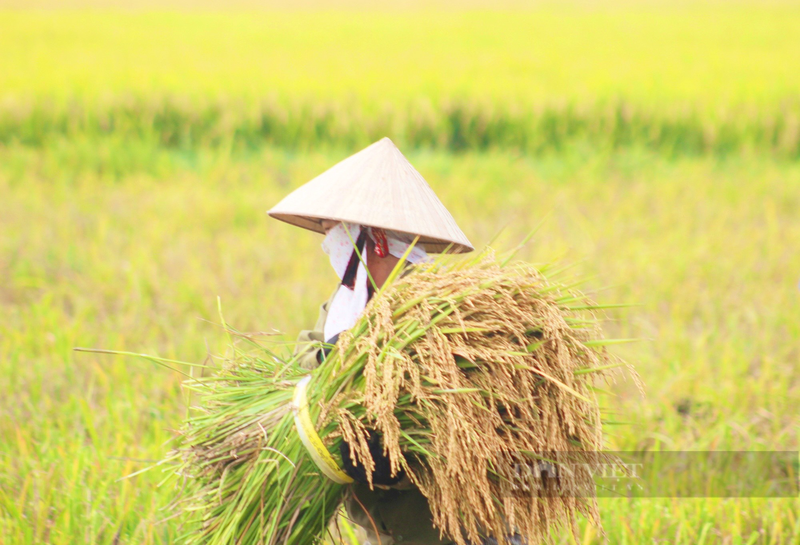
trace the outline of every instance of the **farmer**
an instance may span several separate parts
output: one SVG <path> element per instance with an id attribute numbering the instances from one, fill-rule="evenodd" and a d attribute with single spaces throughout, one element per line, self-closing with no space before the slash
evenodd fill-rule
<path id="1" fill-rule="evenodd" d="M 340 333 L 353 326 L 375 290 L 379 289 L 417 236 L 419 240 L 407 255 L 407 262 L 418 263 L 428 260 L 427 252 L 469 252 L 473 248 L 452 217 L 422 177 L 388 138 L 384 138 L 343 161 L 296 190 L 268 212 L 271 217 L 327 235 L 322 246 L 341 282 L 330 299 L 322 307 L 314 330 L 300 332 L 298 347 L 303 368 L 312 369 L 323 361 L 328 351 L 315 343 L 335 344 Z M 375 489 L 370 489 L 363 466 L 353 466 L 345 442 L 342 454 L 344 469 L 355 481 L 345 505 L 348 515 L 367 532 L 369 545 L 416 544 L 444 544 L 437 529 L 433 527 L 431 513 L 426 499 L 404 474 L 392 476 L 378 437 L 372 437 L 370 444 L 376 468 L 372 476 Z"/>

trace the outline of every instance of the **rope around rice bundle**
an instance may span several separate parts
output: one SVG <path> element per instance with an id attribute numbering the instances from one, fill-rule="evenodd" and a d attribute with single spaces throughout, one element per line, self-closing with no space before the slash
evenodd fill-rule
<path id="1" fill-rule="evenodd" d="M 347 463 L 361 465 L 372 475 L 371 438 L 379 436 L 393 475 L 403 471 L 429 500 L 436 527 L 460 545 L 480 542 L 481 536 L 493 536 L 502 543 L 509 534 L 517 534 L 531 544 L 546 540 L 553 528 L 574 523 L 580 513 L 599 526 L 596 502 L 586 490 L 594 490 L 589 470 L 559 472 L 556 479 L 542 479 L 538 488 L 515 489 L 514 468 L 520 459 L 602 449 L 602 421 L 592 382 L 622 365 L 606 352 L 590 304 L 583 295 L 547 280 L 536 267 L 524 264 L 504 265 L 489 253 L 476 260 L 437 260 L 389 282 L 375 295 L 354 327 L 341 336 L 335 348 L 308 379 L 292 357 L 276 356 L 277 345 L 264 346 L 243 335 L 251 348 L 239 349 L 218 376 L 186 383 L 202 397 L 200 411 L 185 423 L 181 447 L 173 454 L 187 486 L 183 501 L 196 523 L 185 535 L 188 543 L 311 543 L 323 537 L 345 494 L 348 477 L 336 468 Z M 310 431 L 310 449 L 302 441 L 304 414 L 314 429 Z M 349 460 L 339 456 L 342 441 L 349 445 Z M 299 383 L 303 396 L 296 396 Z"/>

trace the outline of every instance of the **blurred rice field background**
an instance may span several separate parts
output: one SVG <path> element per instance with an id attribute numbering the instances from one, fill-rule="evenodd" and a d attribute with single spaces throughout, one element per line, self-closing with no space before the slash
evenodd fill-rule
<path id="1" fill-rule="evenodd" d="M 644 400 L 627 381 L 614 385 L 608 403 L 625 423 L 610 429 L 609 448 L 621 450 L 798 450 L 800 333 L 800 6 L 786 2 L 573 2 L 562 5 L 507 2 L 494 9 L 478 2 L 380 7 L 359 3 L 305 2 L 293 11 L 251 2 L 102 2 L 0 2 L 0 516 L 0 543 L 172 543 L 179 533 L 179 519 L 166 507 L 176 491 L 159 486 L 160 468 L 124 479 L 162 457 L 187 408 L 177 375 L 137 360 L 72 352 L 76 346 L 126 350 L 197 362 L 226 351 L 216 309 L 218 295 L 227 321 L 240 330 L 296 332 L 311 325 L 336 279 L 319 247 L 321 237 L 269 220 L 263 212 L 282 196 L 355 150 L 382 136 L 391 136 L 427 179 L 478 247 L 503 230 L 497 245 L 508 248 L 544 219 L 523 258 L 569 265 L 601 302 L 636 304 L 610 314 L 609 334 L 643 339 L 616 351 L 636 364 L 649 389 Z M 618 499 L 601 499 L 604 529 L 610 543 L 800 544 L 798 499 Z M 599 530 L 587 524 L 554 537 L 558 543 L 603 543 Z"/>
<path id="2" fill-rule="evenodd" d="M 8 10 L 2 13 L 0 76 L 0 141 L 42 145 L 56 138 L 110 135 L 151 139 L 166 146 L 228 145 L 258 147 L 268 144 L 306 149 L 324 145 L 360 147 L 388 133 L 402 144 L 453 150 L 519 149 L 527 153 L 555 152 L 576 141 L 609 148 L 638 145 L 673 153 L 770 151 L 796 159 L 800 154 L 800 70 L 800 8 L 792 5 L 617 5 L 579 3 L 565 7 L 545 6 L 530 10 L 406 10 L 398 12 L 349 10 L 136 12 Z"/>

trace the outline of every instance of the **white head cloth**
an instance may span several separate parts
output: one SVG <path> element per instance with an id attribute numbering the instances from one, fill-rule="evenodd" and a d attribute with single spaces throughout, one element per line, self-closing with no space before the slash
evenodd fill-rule
<path id="1" fill-rule="evenodd" d="M 368 301 L 368 286 L 369 278 L 362 260 L 358 266 L 353 290 L 344 285 L 340 285 L 329 307 L 324 329 L 324 337 L 326 341 L 339 333 L 352 327 L 364 309 Z M 322 249 L 329 256 L 331 264 L 341 280 L 343 278 L 354 249 L 354 244 L 361 232 L 362 225 L 340 223 L 328 232 L 322 245 Z M 413 240 L 412 236 L 391 231 L 385 231 L 389 253 L 398 258 L 402 258 Z M 428 255 L 421 246 L 414 246 L 406 259 L 412 263 L 419 263 L 428 260 Z M 371 228 L 367 228 L 369 236 L 374 240 Z"/>

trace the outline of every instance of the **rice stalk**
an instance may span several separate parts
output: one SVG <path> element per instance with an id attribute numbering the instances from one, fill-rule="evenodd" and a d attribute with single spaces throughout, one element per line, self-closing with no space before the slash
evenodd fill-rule
<path id="1" fill-rule="evenodd" d="M 607 352 L 591 304 L 579 293 L 547 280 L 537 268 L 523 263 L 506 264 L 487 251 L 477 259 L 443 257 L 387 284 L 369 303 L 357 325 L 343 334 L 323 365 L 312 372 L 308 390 L 309 410 L 321 438 L 338 464 L 363 464 L 369 477 L 375 466 L 367 444 L 371 431 L 379 433 L 393 473 L 404 472 L 429 500 L 436 527 L 460 545 L 479 542 L 483 535 L 503 540 L 514 532 L 533 543 L 546 540 L 554 528 L 574 524 L 580 515 L 600 526 L 596 501 L 585 491 L 594 489 L 590 470 L 559 471 L 556 479 L 542 479 L 537 490 L 516 494 L 510 487 L 518 461 L 549 460 L 563 468 L 569 454 L 603 449 L 602 420 L 594 382 L 610 377 L 625 365 Z M 201 394 L 201 405 L 184 426 L 181 445 L 171 456 L 190 486 L 181 502 L 190 519 L 186 543 L 310 543 L 323 537 L 348 490 L 323 476 L 305 450 L 294 427 L 291 403 L 294 387 L 308 372 L 297 368 L 294 356 L 276 357 L 277 347 L 269 344 L 258 349 L 237 350 L 217 376 L 187 382 L 187 387 Z M 351 459 L 339 460 L 340 442 L 349 443 Z"/>

